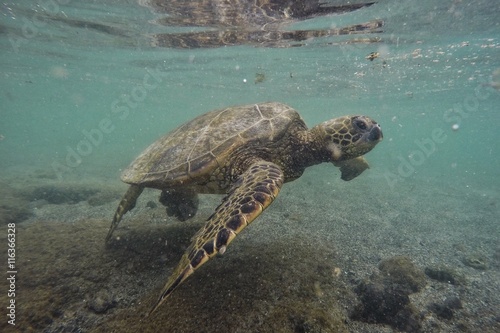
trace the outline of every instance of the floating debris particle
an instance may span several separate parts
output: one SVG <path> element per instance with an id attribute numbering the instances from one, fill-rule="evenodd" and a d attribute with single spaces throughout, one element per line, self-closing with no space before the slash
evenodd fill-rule
<path id="1" fill-rule="evenodd" d="M 366 56 L 365 59 L 372 61 L 375 59 L 380 57 L 380 53 L 378 52 L 372 52 Z"/>
<path id="2" fill-rule="evenodd" d="M 260 72 L 255 74 L 255 82 L 254 80 L 255 84 L 256 84 L 264 82 L 266 78 L 264 73 L 260 73 Z"/>

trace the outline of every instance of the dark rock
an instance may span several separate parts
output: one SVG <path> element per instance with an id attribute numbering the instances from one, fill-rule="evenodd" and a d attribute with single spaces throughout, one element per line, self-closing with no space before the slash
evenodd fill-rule
<path id="1" fill-rule="evenodd" d="M 360 297 L 361 302 L 355 309 L 351 316 L 352 319 L 371 323 L 381 323 L 390 325 L 400 330 L 408 332 L 419 332 L 421 328 L 416 311 L 411 305 L 408 295 L 408 289 L 396 284 L 384 284 L 383 280 L 379 279 L 373 282 L 361 282 L 355 290 Z"/>
<path id="2" fill-rule="evenodd" d="M 43 185 L 30 188 L 24 191 L 23 195 L 25 199 L 31 202 L 42 202 L 52 204 L 75 204 L 85 200 L 92 206 L 99 206 L 115 200 L 119 197 L 118 193 L 114 191 L 97 187 L 67 184 L 54 183 L 54 184 Z"/>
<path id="3" fill-rule="evenodd" d="M 151 200 L 147 202 L 146 206 L 147 208 L 151 208 L 152 209 L 157 208 L 157 204 L 153 201 L 152 202 Z"/>
<path id="4" fill-rule="evenodd" d="M 61 204 L 68 203 L 72 204 L 87 200 L 90 197 L 94 195 L 100 191 L 94 188 L 80 187 L 76 187 L 65 185 L 44 185 L 34 188 L 31 193 L 27 193 L 28 198 L 30 201 L 41 200 L 45 200 L 51 204 Z"/>
<path id="5" fill-rule="evenodd" d="M 361 282 L 359 286 L 354 291 L 359 295 L 363 305 L 362 307 L 361 318 L 368 322 L 375 323 L 390 323 L 389 317 L 393 317 L 398 313 L 400 309 L 409 303 L 409 298 L 407 294 L 396 286 L 386 286 L 382 283 L 376 282 Z"/>
<path id="6" fill-rule="evenodd" d="M 430 310 L 435 313 L 438 317 L 445 319 L 452 319 L 454 314 L 454 310 L 462 308 L 462 304 L 461 300 L 457 297 L 456 296 L 453 296 L 446 298 L 444 302 L 441 304 L 436 303 L 432 303 L 429 307 L 429 311 Z"/>
<path id="7" fill-rule="evenodd" d="M 460 309 L 463 307 L 462 304 L 461 299 L 456 296 L 450 296 L 445 299 L 444 305 L 445 305 L 451 309 Z"/>
<path id="8" fill-rule="evenodd" d="M 451 309 L 448 308 L 441 304 L 436 303 L 432 303 L 429 307 L 429 310 L 436 314 L 439 317 L 443 319 L 450 319 L 453 317 L 453 313 Z"/>
<path id="9" fill-rule="evenodd" d="M 465 282 L 465 278 L 453 269 L 449 267 L 445 266 L 430 266 L 425 268 L 425 274 L 432 279 L 436 280 L 441 282 L 448 283 L 455 285 L 463 285 Z"/>
<path id="10" fill-rule="evenodd" d="M 398 256 L 383 260 L 379 264 L 379 269 L 384 279 L 388 280 L 388 282 L 400 285 L 403 288 L 408 288 L 410 292 L 416 292 L 422 289 L 426 284 L 426 278 L 424 273 L 419 268 L 415 266 L 409 258 L 405 256 Z"/>
<path id="11" fill-rule="evenodd" d="M 351 314 L 351 318 L 355 320 L 371 323 L 378 323 L 387 324 L 399 330 L 409 332 L 417 332 L 421 331 L 421 326 L 418 315 L 414 308 L 410 303 L 409 294 L 417 291 L 426 285 L 425 274 L 421 271 L 406 257 L 395 257 L 381 261 L 379 268 L 382 273 L 372 275 L 368 281 L 363 281 L 355 288 L 355 292 L 359 295 L 360 302 Z"/>

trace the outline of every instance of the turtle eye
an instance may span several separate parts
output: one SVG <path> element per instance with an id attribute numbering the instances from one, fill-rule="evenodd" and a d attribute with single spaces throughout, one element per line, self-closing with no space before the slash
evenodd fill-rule
<path id="1" fill-rule="evenodd" d="M 367 130 L 368 126 L 367 126 L 366 122 L 363 121 L 359 119 L 355 119 L 354 121 L 354 125 L 358 127 L 359 129 L 363 130 Z"/>

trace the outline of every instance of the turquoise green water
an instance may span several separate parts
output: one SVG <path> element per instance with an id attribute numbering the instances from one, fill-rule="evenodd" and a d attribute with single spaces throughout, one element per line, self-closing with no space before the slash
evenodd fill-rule
<path id="1" fill-rule="evenodd" d="M 296 108 L 310 125 L 337 115 L 356 113 L 366 114 L 378 120 L 383 126 L 385 140 L 370 157 L 375 167 L 371 173 L 381 178 L 402 177 L 398 184 L 418 178 L 437 177 L 441 180 L 497 188 L 499 164 L 496 123 L 500 118 L 498 111 L 499 92 L 488 86 L 494 71 L 500 67 L 499 31 L 496 6 L 483 1 L 442 4 L 439 9 L 430 4 L 393 3 L 386 1 L 367 9 L 340 16 L 340 22 L 361 22 L 366 19 L 383 18 L 385 25 L 380 43 L 331 45 L 340 39 L 331 37 L 321 38 L 299 48 L 260 48 L 241 46 L 206 49 L 175 50 L 149 47 L 147 33 L 160 29 L 150 22 L 155 14 L 132 2 L 81 5 L 72 2 L 47 9 L 57 17 L 108 24 L 123 32 L 122 36 L 107 34 L 91 28 L 77 28 L 56 20 L 36 21 L 36 6 L 29 1 L 3 5 L 2 64 L 1 88 L 2 96 L 0 133 L 4 136 L 0 145 L 2 170 L 15 171 L 27 167 L 48 168 L 56 171 L 59 178 L 93 174 L 117 178 L 119 171 L 139 152 L 157 137 L 194 116 L 212 109 L 231 105 L 273 100 L 285 102 Z M 305 21 L 296 26 L 301 29 L 336 24 L 337 15 Z M 434 129 L 442 131 L 443 141 L 421 149 L 415 140 L 431 140 Z M 370 63 L 364 56 L 378 50 L 382 56 Z M 265 80 L 258 84 L 254 83 L 256 73 L 265 73 Z M 414 166 L 398 171 L 403 159 Z M 107 133 L 98 129 L 103 120 Z M 452 124 L 460 124 L 457 131 L 452 130 Z M 94 133 L 94 139 L 86 139 Z"/>
<path id="2" fill-rule="evenodd" d="M 477 213 L 471 223 L 494 225 L 494 220 L 483 221 L 482 208 L 472 205 L 469 196 L 488 197 L 488 211 L 498 212 L 500 180 L 500 150 L 498 125 L 500 121 L 500 5 L 499 1 L 409 1 L 383 0 L 370 7 L 344 15 L 320 17 L 297 23 L 285 29 L 325 29 L 379 19 L 385 22 L 377 44 L 351 43 L 352 39 L 374 36 L 334 36 L 307 40 L 302 47 L 276 48 L 245 45 L 205 49 L 172 49 L 152 46 L 150 36 L 154 33 L 178 32 L 179 28 L 157 26 L 153 20 L 161 15 L 133 1 L 52 1 L 41 3 L 33 1 L 3 2 L 0 9 L 0 164 L 2 181 L 15 183 L 18 178 L 29 179 L 33 172 L 43 171 L 60 183 L 75 181 L 103 181 L 109 184 L 120 184 L 119 173 L 145 148 L 162 135 L 194 117 L 210 110 L 234 105 L 270 101 L 284 102 L 296 108 L 310 126 L 331 118 L 347 114 L 366 114 L 382 125 L 384 140 L 366 156 L 372 168 L 363 175 L 380 200 L 396 211 L 389 200 L 395 195 L 417 205 L 415 211 L 438 216 L 440 211 L 426 211 L 425 202 L 443 202 L 444 208 L 448 199 L 459 205 Z M 324 167 L 307 177 L 337 181 L 338 171 Z M 429 189 L 426 199 L 410 193 L 414 187 Z M 380 56 L 372 61 L 365 57 L 376 51 Z M 297 180 L 296 190 L 308 185 Z M 261 74 L 265 74 L 262 83 L 255 79 Z M 321 195 L 311 201 L 325 200 Z"/>

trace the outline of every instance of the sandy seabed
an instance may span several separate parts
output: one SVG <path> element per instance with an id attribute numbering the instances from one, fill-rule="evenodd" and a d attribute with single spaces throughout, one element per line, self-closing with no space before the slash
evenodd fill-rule
<path id="1" fill-rule="evenodd" d="M 408 180 L 393 190 L 381 179 L 366 174 L 350 183 L 335 179 L 330 168 L 320 167 L 307 172 L 300 180 L 285 185 L 278 199 L 229 246 L 225 254 L 212 259 L 177 289 L 170 298 L 151 317 L 146 317 L 161 289 L 195 233 L 221 200 L 220 196 L 202 196 L 198 215 L 185 223 L 167 218 L 163 207 L 157 202 L 159 191 L 146 190 L 133 211 L 126 215 L 109 247 L 104 247 L 104 238 L 119 199 L 127 188 L 118 181 L 82 180 L 62 183 L 40 172 L 2 181 L 3 201 L 0 212 L 1 226 L 7 230 L 7 222 L 16 224 L 16 326 L 9 325 L 5 319 L 0 325 L 0 331 L 46 332 L 379 332 L 500 332 L 500 251 L 499 194 L 432 181 L 422 182 Z M 10 299 L 6 292 L 2 291 L 0 301 L 4 310 Z M 4 278 L 2 290 L 9 288 Z"/>

